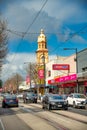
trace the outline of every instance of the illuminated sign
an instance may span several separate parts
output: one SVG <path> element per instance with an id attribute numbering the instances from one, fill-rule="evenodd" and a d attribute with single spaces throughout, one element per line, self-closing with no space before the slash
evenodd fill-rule
<path id="1" fill-rule="evenodd" d="M 53 64 L 52 67 L 53 70 L 69 70 L 70 68 L 69 64 Z"/>

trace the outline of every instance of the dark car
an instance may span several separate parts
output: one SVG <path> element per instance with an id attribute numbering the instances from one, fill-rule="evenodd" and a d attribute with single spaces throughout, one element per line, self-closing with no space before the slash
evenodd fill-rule
<path id="1" fill-rule="evenodd" d="M 68 105 L 65 99 L 62 99 L 64 98 L 60 95 L 56 94 L 47 94 L 43 97 L 42 104 L 42 108 L 45 109 L 45 108 L 49 110 L 54 109 L 62 109 L 67 110 L 68 109 Z"/>
<path id="2" fill-rule="evenodd" d="M 3 108 L 10 107 L 18 107 L 18 99 L 16 95 L 12 94 L 13 95 L 9 94 L 7 94 L 3 96 L 2 102 L 2 106 Z"/>
<path id="3" fill-rule="evenodd" d="M 24 103 L 37 103 L 37 94 L 30 92 L 25 93 L 23 95 L 23 99 Z"/>

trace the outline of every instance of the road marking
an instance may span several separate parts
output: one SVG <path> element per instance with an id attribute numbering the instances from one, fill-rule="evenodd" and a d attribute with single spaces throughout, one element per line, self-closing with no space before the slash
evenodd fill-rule
<path id="1" fill-rule="evenodd" d="M 2 120 L 0 118 L 0 123 L 2 130 L 5 130 Z"/>
<path id="2" fill-rule="evenodd" d="M 21 109 L 28 112 L 32 112 L 33 111 L 27 108 L 20 107 Z"/>

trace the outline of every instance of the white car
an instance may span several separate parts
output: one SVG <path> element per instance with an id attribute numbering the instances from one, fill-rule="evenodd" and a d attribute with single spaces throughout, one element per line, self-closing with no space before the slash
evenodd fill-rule
<path id="1" fill-rule="evenodd" d="M 84 94 L 78 93 L 72 93 L 66 98 L 68 99 L 66 99 L 69 106 L 73 106 L 74 108 L 77 107 L 81 107 L 85 108 L 84 101 L 85 103 L 86 97 Z"/>
<path id="2" fill-rule="evenodd" d="M 22 99 L 23 99 L 23 93 L 19 93 L 21 94 L 17 94 L 17 98 Z"/>

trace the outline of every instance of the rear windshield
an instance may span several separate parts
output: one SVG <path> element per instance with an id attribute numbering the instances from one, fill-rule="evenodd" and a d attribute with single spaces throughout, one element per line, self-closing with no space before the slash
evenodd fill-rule
<path id="1" fill-rule="evenodd" d="M 57 96 L 53 95 L 55 96 L 50 96 L 50 99 L 53 100 L 59 100 L 63 99 L 63 97 L 58 95 L 59 96 Z"/>
<path id="2" fill-rule="evenodd" d="M 16 95 L 5 95 L 4 97 L 7 99 L 15 99 L 16 97 Z"/>
<path id="3" fill-rule="evenodd" d="M 85 95 L 81 94 L 82 95 L 79 94 L 74 96 L 76 98 L 86 98 Z"/>

